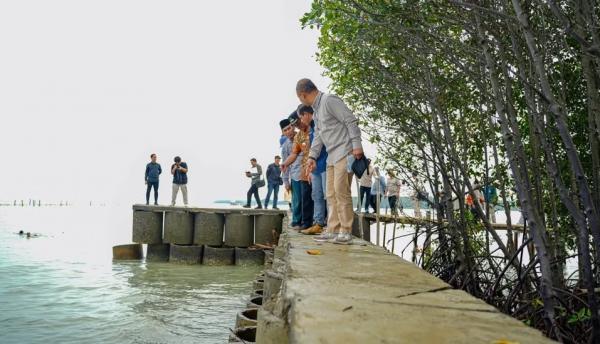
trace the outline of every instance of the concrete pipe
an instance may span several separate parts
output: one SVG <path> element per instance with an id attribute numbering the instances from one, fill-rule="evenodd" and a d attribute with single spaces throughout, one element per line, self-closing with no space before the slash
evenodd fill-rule
<path id="1" fill-rule="evenodd" d="M 247 305 L 247 308 L 258 308 L 262 305 L 263 299 L 263 297 L 261 296 L 256 296 L 251 298 Z"/>
<path id="2" fill-rule="evenodd" d="M 143 255 L 142 244 L 127 244 L 125 245 L 119 245 L 113 247 L 113 260 L 135 260 L 142 259 Z"/>
<path id="3" fill-rule="evenodd" d="M 230 247 L 248 247 L 253 245 L 254 237 L 254 216 L 243 214 L 234 214 L 233 213 L 225 215 L 225 238 L 224 245 Z"/>
<path id="4" fill-rule="evenodd" d="M 239 328 L 251 326 L 256 326 L 257 320 L 257 311 L 256 307 L 251 309 L 247 309 L 243 311 L 238 313 L 236 317 L 236 328 Z"/>
<path id="5" fill-rule="evenodd" d="M 269 267 L 272 266 L 274 255 L 275 254 L 271 251 L 265 251 L 265 266 Z"/>
<path id="6" fill-rule="evenodd" d="M 182 211 L 169 211 L 165 213 L 164 236 L 164 242 L 167 243 L 182 245 L 191 245 L 193 242 L 194 218 L 192 214 Z"/>
<path id="7" fill-rule="evenodd" d="M 264 279 L 259 279 L 254 281 L 253 282 L 253 290 L 259 290 L 263 289 L 264 283 Z"/>
<path id="8" fill-rule="evenodd" d="M 288 344 L 289 329 L 286 321 L 284 321 L 282 317 L 278 316 L 263 308 L 258 309 L 257 322 L 256 342 L 264 344 Z"/>
<path id="9" fill-rule="evenodd" d="M 233 265 L 235 260 L 234 255 L 234 248 L 220 248 L 216 247 L 204 246 L 203 261 L 203 265 L 211 265 L 215 266 L 222 265 Z"/>
<path id="10" fill-rule="evenodd" d="M 252 288 L 255 289 L 262 289 L 264 287 L 264 283 L 266 282 L 260 281 L 255 281 L 253 282 L 252 283 Z"/>
<path id="11" fill-rule="evenodd" d="M 225 221 L 223 214 L 211 213 L 196 213 L 194 221 L 194 233 L 193 244 L 199 245 L 222 246 L 223 244 L 224 221 Z"/>
<path id="12" fill-rule="evenodd" d="M 274 295 L 278 293 L 281 287 L 283 276 L 279 273 L 272 271 L 266 271 L 265 278 L 263 286 L 263 297 L 266 299 L 270 299 Z"/>
<path id="13" fill-rule="evenodd" d="M 260 250 L 251 250 L 243 248 L 235 247 L 235 265 L 241 266 L 264 265 L 264 251 L 259 249 Z"/>
<path id="14" fill-rule="evenodd" d="M 279 235 L 282 231 L 283 216 L 279 214 L 263 214 L 255 216 L 255 243 L 260 244 L 269 245 L 267 244 L 277 245 Z"/>
<path id="15" fill-rule="evenodd" d="M 146 261 L 160 261 L 165 262 L 169 261 L 170 251 L 170 244 L 148 244 L 147 248 Z"/>
<path id="16" fill-rule="evenodd" d="M 201 264 L 202 258 L 203 246 L 187 246 L 171 244 L 170 248 L 170 252 L 169 261 L 171 262 L 185 264 Z"/>
<path id="17" fill-rule="evenodd" d="M 151 244 L 158 244 L 162 243 L 162 235 L 163 213 L 159 212 L 139 211 L 134 211 L 133 214 L 132 241 L 136 243 Z"/>
<path id="18" fill-rule="evenodd" d="M 230 334 L 229 342 L 232 343 L 255 343 L 256 337 L 256 327 L 245 327 L 241 328 L 235 328 L 234 333 Z"/>

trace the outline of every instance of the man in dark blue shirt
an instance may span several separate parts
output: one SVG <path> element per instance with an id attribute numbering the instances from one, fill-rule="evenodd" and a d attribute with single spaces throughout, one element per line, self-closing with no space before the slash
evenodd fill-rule
<path id="1" fill-rule="evenodd" d="M 177 196 L 179 189 L 181 189 L 183 198 L 184 205 L 187 206 L 188 204 L 187 189 L 187 177 L 188 167 L 186 163 L 182 161 L 180 157 L 176 156 L 174 159 L 174 163 L 171 167 L 171 172 L 173 176 L 172 199 L 171 206 L 175 206 Z"/>
<path id="2" fill-rule="evenodd" d="M 147 186 L 146 197 L 146 205 L 149 205 L 149 201 L 151 188 L 154 188 L 154 204 L 157 205 L 159 181 L 159 176 L 162 172 L 161 166 L 156 162 L 158 157 L 154 153 L 150 156 L 152 161 L 146 165 L 145 176 L 145 182 Z"/>
<path id="3" fill-rule="evenodd" d="M 270 164 L 267 168 L 266 175 L 268 186 L 268 190 L 267 195 L 265 201 L 265 208 L 268 208 L 268 206 L 271 194 L 273 193 L 273 209 L 277 209 L 278 201 L 278 196 L 279 186 L 283 184 L 283 181 L 281 175 L 281 170 L 280 166 L 281 156 L 275 156 L 274 163 Z"/>

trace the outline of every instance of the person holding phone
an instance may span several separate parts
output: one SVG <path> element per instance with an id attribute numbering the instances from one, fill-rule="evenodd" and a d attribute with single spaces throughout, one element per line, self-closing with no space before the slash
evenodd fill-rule
<path id="1" fill-rule="evenodd" d="M 187 206 L 188 204 L 188 193 L 187 187 L 188 177 L 187 179 L 188 166 L 178 155 L 174 159 L 174 163 L 171 167 L 171 172 L 173 176 L 172 199 L 171 206 L 175 206 L 178 192 L 181 188 L 183 199 L 184 205 Z"/>

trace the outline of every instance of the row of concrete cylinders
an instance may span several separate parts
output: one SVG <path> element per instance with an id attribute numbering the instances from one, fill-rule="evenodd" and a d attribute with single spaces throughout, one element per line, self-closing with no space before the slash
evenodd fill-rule
<path id="1" fill-rule="evenodd" d="M 269 323 L 270 319 L 258 319 L 265 316 L 265 312 L 262 310 L 266 301 L 278 294 L 282 286 L 283 276 L 281 273 L 277 272 L 272 269 L 273 261 L 276 260 L 277 252 L 269 251 L 265 251 L 265 271 L 258 275 L 253 284 L 253 291 L 247 304 L 245 309 L 239 312 L 236 317 L 235 328 L 229 338 L 229 343 L 254 343 L 258 341 L 257 336 L 258 322 L 261 321 L 263 333 L 265 324 Z"/>
<path id="2" fill-rule="evenodd" d="M 265 255 L 263 250 L 259 250 L 243 248 L 214 247 L 203 245 L 186 245 L 164 244 L 148 244 L 146 258 L 147 261 L 154 261 L 171 262 L 185 264 L 222 265 L 238 265 L 242 266 L 257 265 L 263 265 L 265 261 Z M 113 259 L 118 260 L 136 260 L 143 259 L 143 253 L 142 244 L 127 244 L 113 247 Z"/>
<path id="3" fill-rule="evenodd" d="M 221 246 L 234 247 L 248 247 L 254 244 L 276 244 L 277 233 L 281 233 L 282 227 L 283 214 L 260 214 L 254 215 L 239 213 L 223 213 L 201 212 L 193 213 L 185 211 L 174 211 L 160 212 L 135 210 L 133 214 L 133 242 L 137 243 L 152 244 L 168 243 L 182 245 L 204 245 L 217 247 Z"/>
<path id="4" fill-rule="evenodd" d="M 255 343 L 256 339 L 258 309 L 263 305 L 264 283 L 264 273 L 261 273 L 253 283 L 253 291 L 250 296 L 250 299 L 247 304 L 245 309 L 239 312 L 236 316 L 235 328 L 229 339 L 229 343 Z"/>

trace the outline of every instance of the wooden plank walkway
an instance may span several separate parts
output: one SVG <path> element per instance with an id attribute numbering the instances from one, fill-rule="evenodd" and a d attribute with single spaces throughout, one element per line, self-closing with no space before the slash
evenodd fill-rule
<path id="1" fill-rule="evenodd" d="M 420 218 L 404 215 L 399 215 L 395 216 L 388 214 L 379 214 L 379 221 L 382 223 L 396 223 L 400 224 L 423 225 L 436 225 L 439 223 L 434 220 L 429 220 L 424 217 Z M 377 215 L 373 213 L 369 213 L 355 212 L 356 215 L 360 217 L 361 216 L 370 221 L 374 223 L 377 219 Z M 507 230 L 507 224 L 501 223 L 493 223 L 492 228 L 499 230 Z M 524 227 L 524 226 L 520 224 L 511 224 L 512 230 L 522 232 Z M 446 223 L 444 220 L 442 223 Z"/>

